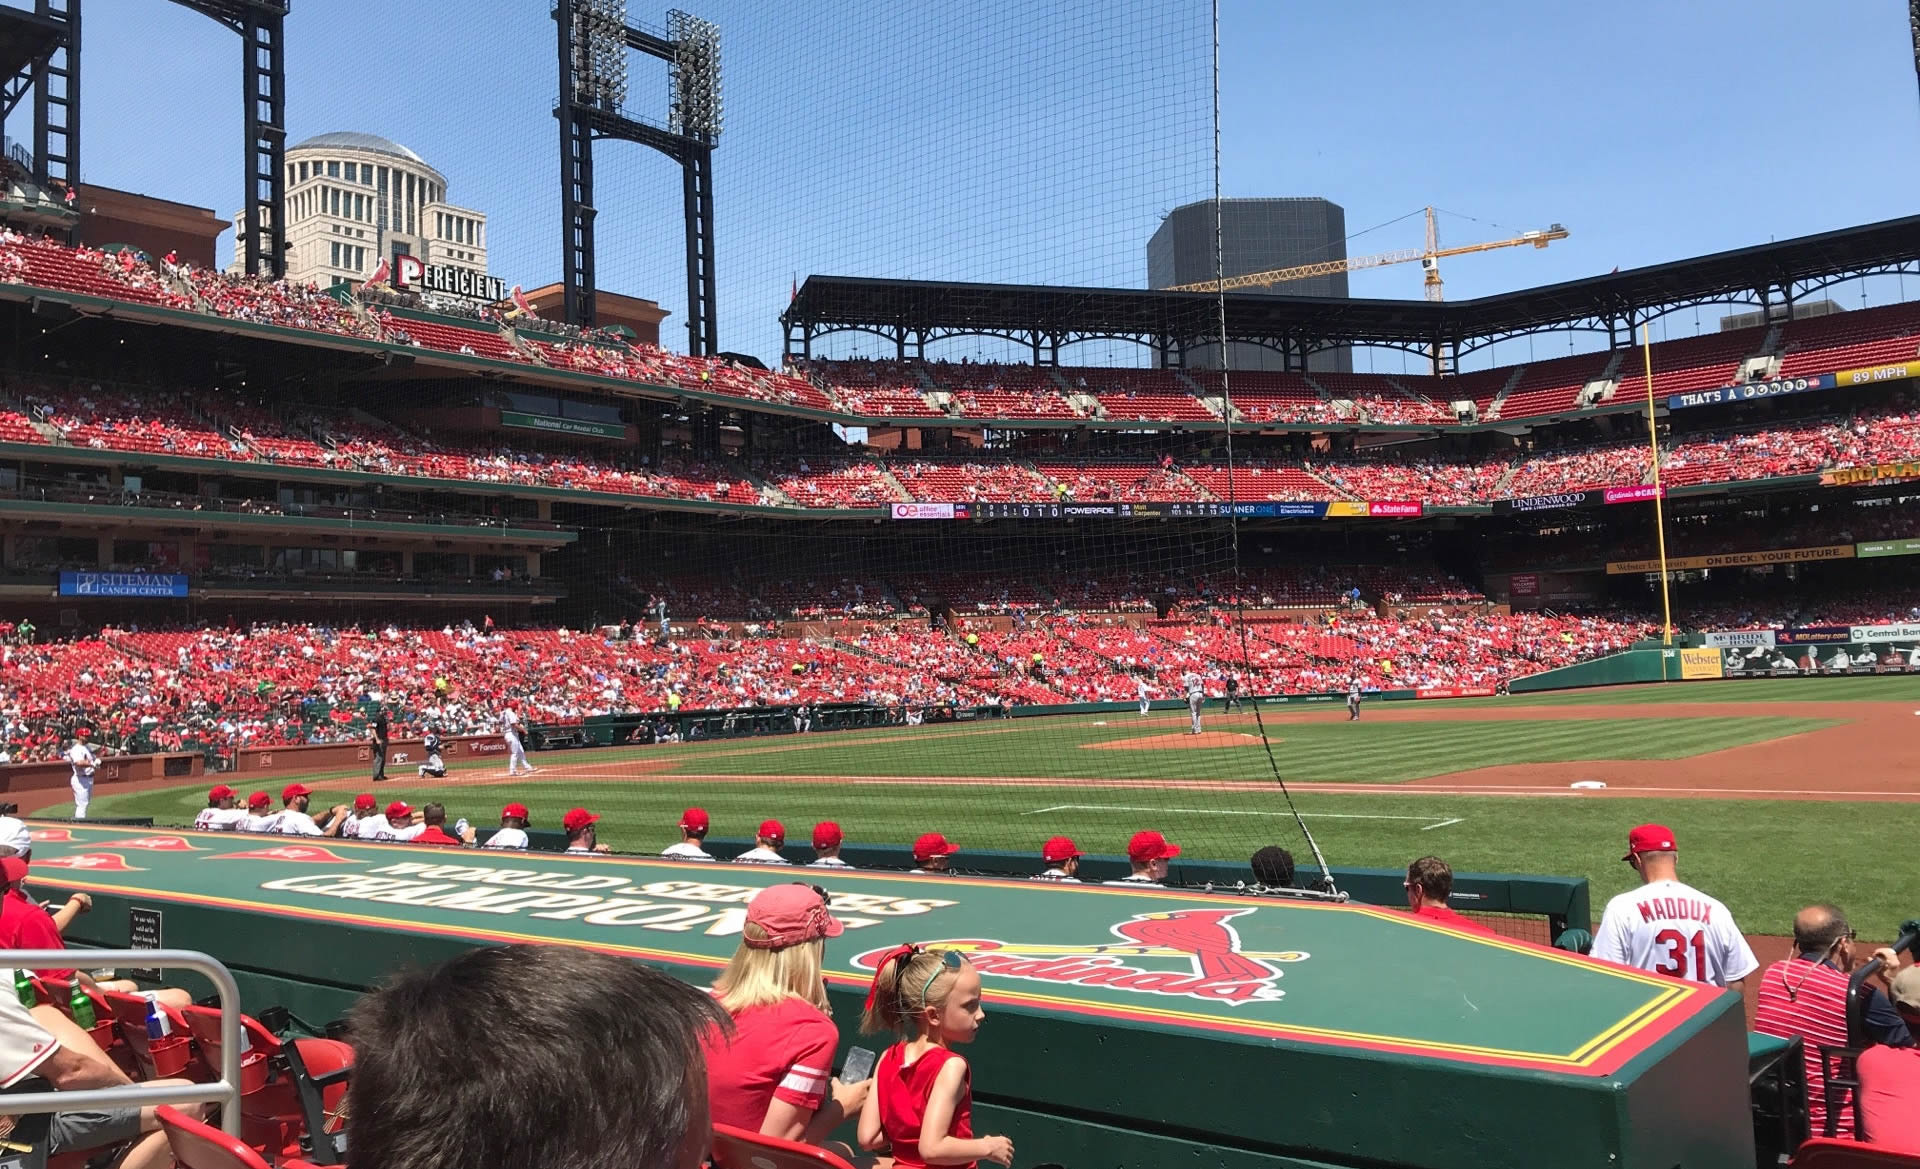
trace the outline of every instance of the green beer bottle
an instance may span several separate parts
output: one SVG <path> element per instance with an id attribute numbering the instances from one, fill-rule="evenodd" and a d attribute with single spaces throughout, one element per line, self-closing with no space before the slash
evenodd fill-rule
<path id="1" fill-rule="evenodd" d="M 22 1006 L 30 1010 L 38 1004 L 38 997 L 30 974 L 25 968 L 14 968 L 14 979 L 16 994 Z"/>
<path id="2" fill-rule="evenodd" d="M 90 1029 L 95 1026 L 96 1018 L 92 1001 L 76 971 L 72 984 L 72 991 L 69 1004 L 71 1016 L 77 1025 L 84 1029 Z"/>

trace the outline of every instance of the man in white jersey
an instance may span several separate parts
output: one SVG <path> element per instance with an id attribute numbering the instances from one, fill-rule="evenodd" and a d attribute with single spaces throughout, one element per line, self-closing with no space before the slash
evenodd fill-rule
<path id="1" fill-rule="evenodd" d="M 243 832 L 263 834 L 278 832 L 279 814 L 271 810 L 271 797 L 266 791 L 256 791 L 249 796 L 245 816 L 237 828 Z"/>
<path id="2" fill-rule="evenodd" d="M 504 806 L 501 815 L 501 827 L 487 839 L 483 847 L 490 849 L 526 850 L 530 843 L 526 828 L 530 822 L 530 813 L 525 804 L 514 802 Z"/>
<path id="3" fill-rule="evenodd" d="M 663 850 L 662 856 L 676 859 L 696 861 L 714 861 L 714 857 L 704 850 L 703 843 L 710 829 L 710 817 L 702 808 L 686 808 L 678 826 L 683 836 L 681 841 Z"/>
<path id="4" fill-rule="evenodd" d="M 426 825 L 418 812 L 403 801 L 395 800 L 386 807 L 384 817 L 371 817 L 360 820 L 359 831 L 361 839 L 376 841 L 412 841 L 426 831 Z"/>
<path id="5" fill-rule="evenodd" d="M 75 737 L 64 755 L 71 767 L 70 787 L 74 798 L 74 819 L 86 819 L 92 791 L 95 771 L 101 761 L 87 741 L 91 731 L 85 728 L 75 730 Z"/>
<path id="6" fill-rule="evenodd" d="M 246 811 L 236 806 L 238 793 L 229 786 L 222 784 L 209 789 L 206 806 L 198 813 L 192 826 L 198 830 L 230 831 L 238 828 L 247 815 Z"/>
<path id="7" fill-rule="evenodd" d="M 1202 734 L 1202 711 L 1205 699 L 1205 679 L 1196 671 L 1189 671 L 1183 676 L 1182 683 L 1186 693 L 1191 722 L 1190 734 L 1197 735 Z"/>
<path id="8" fill-rule="evenodd" d="M 816 858 L 807 867 L 814 867 L 848 869 L 853 867 L 839 856 L 844 837 L 843 831 L 836 821 L 821 821 L 812 828 L 811 841 Z"/>
<path id="9" fill-rule="evenodd" d="M 536 769 L 528 762 L 520 735 L 523 725 L 519 716 L 511 707 L 504 707 L 497 718 L 509 753 L 509 777 L 520 773 L 533 774 Z"/>
<path id="10" fill-rule="evenodd" d="M 1360 717 L 1360 709 L 1362 697 L 1362 681 L 1356 673 L 1350 677 L 1346 700 L 1349 717 L 1349 721 L 1358 721 Z"/>
<path id="11" fill-rule="evenodd" d="M 1137 681 L 1140 717 L 1145 717 L 1149 715 L 1152 701 L 1151 689 L 1146 679 L 1142 678 Z"/>
<path id="12" fill-rule="evenodd" d="M 361 826 L 363 822 L 376 816 L 377 803 L 375 797 L 369 793 L 364 793 L 355 797 L 353 804 L 342 819 L 340 837 L 344 839 L 359 839 Z"/>
<path id="13" fill-rule="evenodd" d="M 278 815 L 274 830 L 280 834 L 302 836 L 339 836 L 346 820 L 346 808 L 343 804 L 332 807 L 317 821 L 308 812 L 312 790 L 302 783 L 294 782 L 284 787 L 282 793 L 283 809 Z"/>
<path id="14" fill-rule="evenodd" d="M 1723 904 L 1677 880 L 1677 852 L 1672 832 L 1664 826 L 1648 824 L 1633 828 L 1624 861 L 1634 866 L 1644 883 L 1641 888 L 1617 895 L 1607 905 L 1593 942 L 1591 956 L 1655 973 L 1716 986 L 1737 988 L 1759 965 L 1735 921 Z"/>
<path id="15" fill-rule="evenodd" d="M 768 819 L 761 824 L 757 834 L 755 847 L 740 854 L 735 859 L 735 863 L 766 864 L 785 865 L 791 863 L 778 851 L 785 843 L 784 825 L 776 819 Z"/>

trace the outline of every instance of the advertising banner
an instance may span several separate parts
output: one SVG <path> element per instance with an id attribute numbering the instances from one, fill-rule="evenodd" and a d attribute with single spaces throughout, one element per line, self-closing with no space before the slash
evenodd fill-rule
<path id="1" fill-rule="evenodd" d="M 949 503 L 893 503 L 891 507 L 891 518 L 895 520 L 951 520 L 959 518 L 956 514 L 956 505 Z"/>
<path id="2" fill-rule="evenodd" d="M 1774 397 L 1829 389 L 1836 385 L 1836 375 L 1824 374 L 1804 377 L 1783 378 L 1691 392 L 1669 396 L 1666 403 L 1669 410 L 1738 402 L 1759 398 Z"/>
<path id="3" fill-rule="evenodd" d="M 1325 518 L 1364 517 L 1368 515 L 1368 503 L 1361 501 L 1334 500 L 1326 504 Z"/>
<path id="4" fill-rule="evenodd" d="M 1698 556 L 1668 557 L 1667 565 L 1668 571 L 1826 561 L 1853 558 L 1855 545 L 1844 544 Z M 1659 559 L 1608 562 L 1606 570 L 1609 575 L 1656 573 L 1660 571 Z"/>
<path id="5" fill-rule="evenodd" d="M 1713 648 L 1748 648 L 1757 647 L 1772 648 L 1776 643 L 1774 630 L 1751 630 L 1712 632 L 1705 634 L 1705 646 Z"/>
<path id="6" fill-rule="evenodd" d="M 1536 596 L 1539 592 L 1539 575 L 1535 573 L 1517 573 L 1511 575 L 1509 581 L 1509 591 L 1512 596 Z"/>
<path id="7" fill-rule="evenodd" d="M 1416 690 L 1415 697 L 1420 700 L 1486 697 L 1494 697 L 1497 689 L 1490 686 L 1458 686 L 1456 687 L 1435 687 Z"/>
<path id="8" fill-rule="evenodd" d="M 1845 370 L 1832 375 L 1834 384 L 1843 387 L 1909 379 L 1920 375 L 1920 363 L 1902 363 Z"/>
<path id="9" fill-rule="evenodd" d="M 1903 539 L 1899 540 L 1866 542 L 1856 544 L 1856 558 L 1872 558 L 1920 554 L 1920 539 Z"/>
<path id="10" fill-rule="evenodd" d="M 1909 460 L 1901 462 L 1863 467 L 1845 468 L 1822 472 L 1820 479 L 1822 486 L 1854 486 L 1879 482 L 1892 482 L 1920 478 L 1920 460 Z"/>
<path id="11" fill-rule="evenodd" d="M 1851 640 L 1852 631 L 1850 627 L 1802 627 L 1775 631 L 1775 644 L 1783 646 L 1817 644 L 1833 644 L 1844 643 Z"/>
<path id="12" fill-rule="evenodd" d="M 1910 673 L 1920 669 L 1920 641 L 1869 643 L 1849 642 L 1769 648 L 1759 647 L 1713 651 L 1723 655 L 1724 677 Z"/>
<path id="13" fill-rule="evenodd" d="M 1664 497 L 1665 493 L 1664 487 L 1657 488 L 1649 484 L 1605 488 L 1601 497 L 1606 505 L 1650 501 L 1657 497 Z"/>
<path id="14" fill-rule="evenodd" d="M 624 439 L 626 432 L 624 425 L 555 417 L 514 411 L 501 410 L 501 423 L 504 427 L 534 430 L 552 433 L 613 439 Z"/>
<path id="15" fill-rule="evenodd" d="M 1367 514 L 1374 517 L 1419 517 L 1423 515 L 1423 503 L 1419 501 L 1372 501 L 1367 504 Z"/>
<path id="16" fill-rule="evenodd" d="M 1505 511 L 1529 512 L 1572 508 L 1592 505 L 1600 500 L 1602 493 L 1592 490 L 1584 490 L 1502 500 L 1495 503 L 1496 512 Z"/>
<path id="17" fill-rule="evenodd" d="M 1849 631 L 1849 641 L 1862 643 L 1872 643 L 1920 641 L 1920 623 L 1901 623 L 1899 624 L 1864 626 L 1852 626 Z"/>
<path id="18" fill-rule="evenodd" d="M 183 598 L 188 596 L 188 577 L 183 574 L 92 572 L 81 571 L 61 571 L 59 578 L 58 595 L 65 597 L 100 597 Z"/>
<path id="19" fill-rule="evenodd" d="M 1723 677 L 1722 650 L 1713 648 L 1682 648 L 1679 653 L 1682 680 L 1710 679 Z"/>

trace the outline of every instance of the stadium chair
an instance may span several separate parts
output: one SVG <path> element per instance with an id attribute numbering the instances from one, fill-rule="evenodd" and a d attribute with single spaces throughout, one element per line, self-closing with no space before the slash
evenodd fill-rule
<path id="1" fill-rule="evenodd" d="M 1876 1147 L 1871 1144 L 1841 1139 L 1815 1138 L 1807 1141 L 1794 1153 L 1788 1164 L 1793 1169 L 1920 1169 L 1920 1156 Z"/>
<path id="2" fill-rule="evenodd" d="M 129 1047 L 122 1038 L 113 1009 L 99 991 L 88 991 L 96 1021 L 88 1031 L 89 1035 L 130 1078 L 142 1079 L 141 1069 Z M 42 976 L 35 981 L 44 1001 L 52 1003 L 61 1013 L 72 1019 L 71 999 L 72 981 Z"/>
<path id="3" fill-rule="evenodd" d="M 296 1140 L 302 1122 L 297 1094 L 288 1072 L 273 1066 L 282 1046 L 281 1041 L 254 1018 L 243 1014 L 241 1018 L 246 1049 L 241 1060 L 240 1102 L 243 1140 L 257 1151 L 279 1150 Z M 196 1005 L 183 1008 L 181 1013 L 210 1074 L 217 1075 L 221 1064 L 220 1010 Z"/>
<path id="4" fill-rule="evenodd" d="M 270 1169 L 269 1163 L 259 1154 L 240 1140 L 215 1127 L 191 1118 L 168 1105 L 156 1107 L 156 1116 L 164 1132 L 176 1163 L 181 1169 Z"/>
<path id="5" fill-rule="evenodd" d="M 751 1132 L 731 1126 L 715 1123 L 713 1133 L 711 1155 L 715 1169 L 853 1169 L 846 1160 L 822 1148 Z"/>
<path id="6" fill-rule="evenodd" d="M 1852 1108 L 1852 1133 L 1864 1133 L 1864 1128 L 1857 1070 L 1857 1060 L 1861 1052 L 1860 1048 L 1819 1045 L 1818 1049 L 1821 1063 L 1824 1099 L 1826 1103 L 1823 1137 L 1835 1137 L 1841 1107 Z M 1836 1107 L 1836 1089 L 1844 1094 L 1845 1104 Z"/>
<path id="7" fill-rule="evenodd" d="M 183 1016 L 177 1009 L 159 1003 L 160 1010 L 168 1017 L 172 1034 L 159 1040 L 150 1039 L 147 1029 L 148 1002 L 143 996 L 116 992 L 103 992 L 118 1028 L 118 1033 L 140 1070 L 139 1078 L 146 1080 L 183 1077 L 197 1081 L 209 1079 L 205 1066 L 195 1055 L 192 1035 Z"/>
<path id="8" fill-rule="evenodd" d="M 345 1163 L 344 1103 L 353 1067 L 352 1049 L 347 1043 L 332 1039 L 295 1039 L 283 1044 L 282 1048 L 297 1095 L 303 1128 L 298 1150 L 318 1165 L 340 1165 Z"/>

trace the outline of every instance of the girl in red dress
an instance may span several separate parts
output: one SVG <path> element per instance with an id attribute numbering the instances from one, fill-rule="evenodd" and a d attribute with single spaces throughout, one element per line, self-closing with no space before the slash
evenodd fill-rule
<path id="1" fill-rule="evenodd" d="M 972 1169 L 980 1159 L 1010 1167 L 1013 1154 L 1012 1141 L 1001 1135 L 974 1137 L 971 1124 L 970 1068 L 953 1047 L 973 1041 L 983 1018 L 980 976 L 958 951 L 929 950 L 918 946 L 901 946 L 881 958 L 867 999 L 862 1032 L 902 1034 L 906 1039 L 889 1047 L 878 1061 L 873 1087 L 861 1111 L 857 1134 L 862 1148 L 873 1152 L 889 1145 L 897 1169 L 926 1169 L 930 1166 L 954 1166 Z"/>

